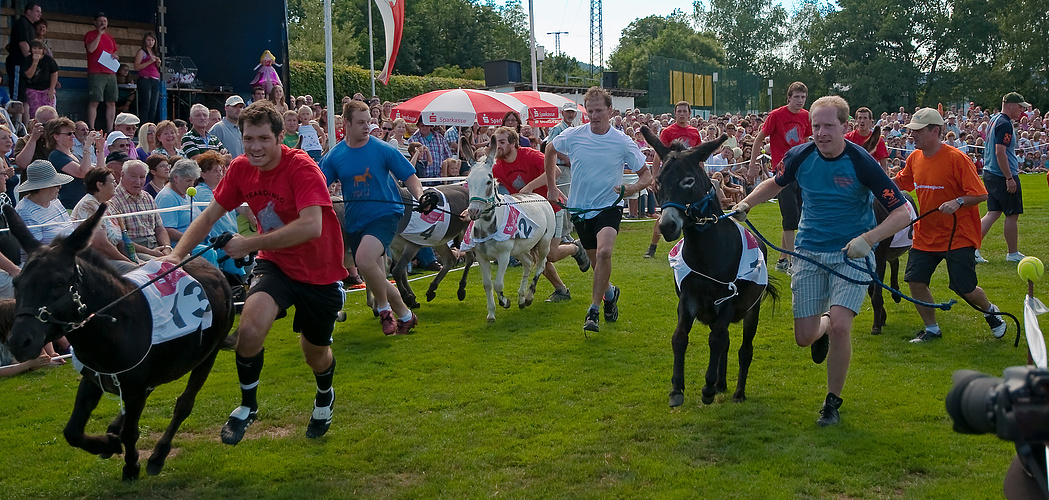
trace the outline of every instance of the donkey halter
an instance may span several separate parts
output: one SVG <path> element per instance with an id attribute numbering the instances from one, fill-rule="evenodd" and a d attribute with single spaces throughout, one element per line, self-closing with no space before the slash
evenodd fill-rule
<path id="1" fill-rule="evenodd" d="M 65 334 L 82 327 L 89 318 L 85 319 L 87 307 L 82 301 L 77 286 L 82 284 L 82 272 L 78 263 L 74 270 L 74 278 L 66 294 L 48 305 L 44 305 L 35 310 L 25 307 L 21 307 L 16 311 L 16 316 L 31 316 L 43 323 L 49 323 L 61 326 Z M 75 321 L 65 321 L 58 319 L 52 309 L 58 309 L 57 305 L 64 301 L 68 301 L 72 303 L 79 319 Z"/>
<path id="2" fill-rule="evenodd" d="M 726 216 L 721 212 L 717 197 L 717 191 L 712 183 L 706 195 L 698 201 L 684 205 L 674 202 L 664 202 L 661 207 L 664 210 L 668 208 L 675 208 L 681 211 L 689 221 L 701 231 L 709 227 L 708 225 L 716 223 Z"/>

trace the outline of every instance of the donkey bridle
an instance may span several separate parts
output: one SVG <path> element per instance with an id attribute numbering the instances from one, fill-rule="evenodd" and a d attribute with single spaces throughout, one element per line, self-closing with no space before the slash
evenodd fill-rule
<path id="1" fill-rule="evenodd" d="M 717 190 L 712 183 L 706 195 L 698 201 L 684 205 L 674 202 L 666 202 L 661 205 L 661 209 L 674 208 L 680 210 L 692 225 L 697 226 L 697 230 L 702 231 L 726 217 L 726 215 L 722 212 L 718 198 Z"/>
<path id="2" fill-rule="evenodd" d="M 16 312 L 16 316 L 31 316 L 43 323 L 49 323 L 61 326 L 65 334 L 83 326 L 87 317 L 87 306 L 81 300 L 81 296 L 78 289 L 78 285 L 82 285 L 82 272 L 78 263 L 74 269 L 74 277 L 66 294 L 48 305 L 43 305 L 36 309 L 29 307 L 19 307 Z M 68 301 L 74 305 L 79 318 L 73 321 L 64 321 L 56 317 L 52 309 L 59 309 L 58 305 L 62 305 L 62 301 Z"/>

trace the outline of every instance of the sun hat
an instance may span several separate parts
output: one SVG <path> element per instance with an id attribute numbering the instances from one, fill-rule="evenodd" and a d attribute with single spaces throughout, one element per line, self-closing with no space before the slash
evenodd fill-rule
<path id="1" fill-rule="evenodd" d="M 140 124 L 140 119 L 133 114 L 129 113 L 121 113 L 117 115 L 115 121 L 115 125 L 136 125 Z"/>
<path id="2" fill-rule="evenodd" d="M 35 160 L 26 168 L 26 181 L 17 187 L 16 192 L 21 193 L 46 188 L 63 185 L 72 181 L 75 177 L 57 172 L 51 162 L 44 160 Z"/>

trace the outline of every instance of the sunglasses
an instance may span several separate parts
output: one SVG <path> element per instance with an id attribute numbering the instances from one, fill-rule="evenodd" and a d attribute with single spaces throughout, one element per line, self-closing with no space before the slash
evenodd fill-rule
<path id="1" fill-rule="evenodd" d="M 394 129 L 392 128 L 386 127 L 382 127 L 382 130 L 391 131 Z"/>

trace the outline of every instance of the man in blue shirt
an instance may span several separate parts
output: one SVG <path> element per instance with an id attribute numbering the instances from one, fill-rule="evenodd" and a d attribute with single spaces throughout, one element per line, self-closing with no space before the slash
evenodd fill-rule
<path id="1" fill-rule="evenodd" d="M 1005 214 L 1004 235 L 1008 249 L 1006 260 L 1017 262 L 1025 256 L 1018 251 L 1018 238 L 1017 223 L 1019 215 L 1023 212 L 1022 192 L 1018 176 L 1019 164 L 1015 149 L 1017 141 L 1011 120 L 1018 120 L 1029 105 L 1019 93 L 1011 92 L 1003 96 L 1002 111 L 992 117 L 988 127 L 988 133 L 984 155 L 983 179 L 988 192 L 987 212 L 981 220 L 982 234 L 985 240 L 988 232 L 1001 215 Z M 987 262 L 977 251 L 976 262 Z"/>
<path id="2" fill-rule="evenodd" d="M 844 131 L 849 114 L 848 102 L 837 96 L 826 96 L 814 102 L 809 111 L 814 141 L 793 147 L 784 156 L 782 170 L 776 176 L 761 183 L 742 201 L 735 206 L 737 220 L 744 220 L 750 207 L 775 197 L 786 186 L 796 180 L 804 203 L 795 244 L 797 254 L 806 258 L 794 259 L 792 283 L 795 340 L 799 346 L 811 346 L 813 362 L 828 360 L 827 378 L 828 394 L 816 423 L 821 426 L 835 425 L 840 421 L 838 410 L 851 356 L 850 329 L 853 320 L 865 299 L 866 285 L 858 285 L 834 276 L 822 266 L 859 281 L 870 279 L 865 273 L 848 265 L 845 259 L 864 259 L 871 253 L 872 245 L 906 227 L 910 220 L 902 195 L 874 158 L 862 147 L 845 140 Z M 871 201 L 876 200 L 890 212 L 888 218 L 876 226 Z"/>
<path id="3" fill-rule="evenodd" d="M 404 213 L 399 189 L 391 174 L 402 181 L 416 200 L 422 197 L 422 188 L 414 168 L 397 149 L 368 133 L 370 121 L 369 107 L 361 101 L 352 100 L 345 104 L 343 112 L 345 139 L 334 147 L 322 161 L 320 167 L 329 185 L 337 180 L 341 181 L 345 210 L 344 242 L 353 256 L 360 275 L 373 295 L 384 335 L 407 334 L 418 322 L 416 315 L 405 305 L 394 285 L 387 281 L 382 258 L 396 233 L 398 222 Z"/>

